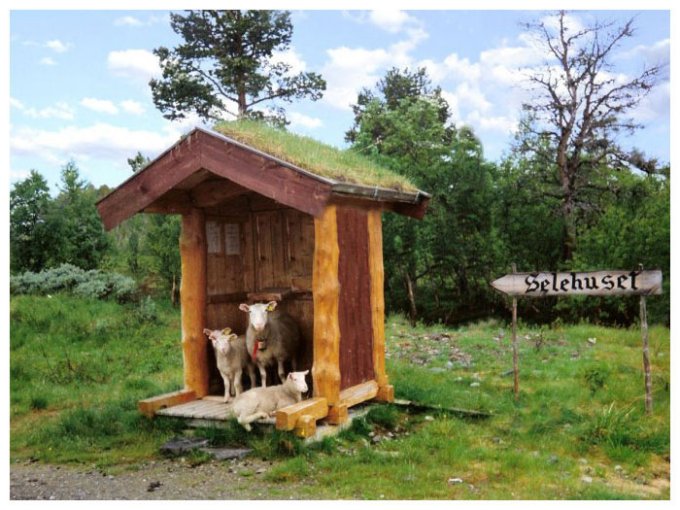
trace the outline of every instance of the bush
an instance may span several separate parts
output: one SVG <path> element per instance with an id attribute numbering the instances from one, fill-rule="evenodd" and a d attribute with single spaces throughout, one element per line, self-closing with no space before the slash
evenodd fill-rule
<path id="1" fill-rule="evenodd" d="M 70 264 L 63 264 L 57 267 L 44 270 L 39 273 L 35 273 L 28 271 L 18 275 L 12 276 L 10 280 L 10 290 L 12 294 L 46 294 L 51 292 L 68 291 L 72 290 L 76 286 L 86 280 L 86 272 L 80 268 Z"/>
<path id="2" fill-rule="evenodd" d="M 120 303 L 134 301 L 137 291 L 137 285 L 132 278 L 116 273 L 112 273 L 95 270 L 86 271 L 70 264 L 63 264 L 57 267 L 45 270 L 39 273 L 27 272 L 10 277 L 10 294 L 46 294 L 60 292 L 69 292 L 82 297 L 100 299 L 106 299 L 113 298 Z"/>

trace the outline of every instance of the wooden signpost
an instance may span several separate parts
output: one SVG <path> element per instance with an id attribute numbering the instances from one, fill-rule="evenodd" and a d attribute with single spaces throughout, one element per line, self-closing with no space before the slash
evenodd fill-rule
<path id="1" fill-rule="evenodd" d="M 651 369 L 648 353 L 648 332 L 646 308 L 646 295 L 662 294 L 662 272 L 657 270 L 645 271 L 641 266 L 639 270 L 627 271 L 618 270 L 589 272 L 545 272 L 517 273 L 515 264 L 512 264 L 512 272 L 490 283 L 495 289 L 513 297 L 513 319 L 512 330 L 514 387 L 515 399 L 519 399 L 519 374 L 517 341 L 516 337 L 517 297 L 543 298 L 549 296 L 563 296 L 580 295 L 603 296 L 640 295 L 640 311 L 643 347 L 643 364 L 645 375 L 645 407 L 647 413 L 651 413 L 652 407 L 651 384 Z"/>

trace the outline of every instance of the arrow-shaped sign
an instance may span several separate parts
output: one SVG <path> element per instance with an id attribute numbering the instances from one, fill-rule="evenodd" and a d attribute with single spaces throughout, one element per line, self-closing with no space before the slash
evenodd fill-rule
<path id="1" fill-rule="evenodd" d="M 579 272 L 550 272 L 516 273 L 508 274 L 490 283 L 496 290 L 512 296 L 531 297 L 539 298 L 547 296 L 592 295 L 596 296 L 617 295 L 649 295 L 662 293 L 662 271 L 654 270 L 623 271 L 615 270 L 613 271 Z"/>

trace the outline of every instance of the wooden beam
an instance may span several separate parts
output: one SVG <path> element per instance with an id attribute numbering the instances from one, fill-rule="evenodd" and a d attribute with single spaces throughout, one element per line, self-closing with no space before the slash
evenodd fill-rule
<path id="1" fill-rule="evenodd" d="M 339 404 L 340 382 L 339 355 L 340 335 L 338 311 L 339 307 L 339 288 L 338 271 L 339 251 L 338 244 L 336 206 L 329 206 L 315 221 L 315 245 L 313 265 L 313 293 L 314 315 L 313 340 L 313 365 L 312 372 L 314 391 L 314 396 L 325 398 L 330 408 L 329 415 L 335 419 L 343 420 L 343 413 L 332 408 Z"/>
<path id="2" fill-rule="evenodd" d="M 378 387 L 377 400 L 390 402 L 394 400 L 394 389 L 389 383 L 385 367 L 385 315 L 384 292 L 384 275 L 382 229 L 382 211 L 377 208 L 368 212 L 369 261 L 370 279 L 370 300 L 372 316 L 373 348 L 373 364 L 375 377 Z"/>
<path id="3" fill-rule="evenodd" d="M 181 390 L 179 391 L 173 392 L 142 400 L 138 402 L 138 408 L 141 413 L 150 418 L 153 417 L 158 410 L 190 402 L 196 400 L 196 393 L 191 390 Z"/>
<path id="4" fill-rule="evenodd" d="M 316 419 L 321 419 L 326 417 L 328 413 L 328 406 L 325 398 L 311 398 L 300 402 L 277 410 L 276 413 L 276 428 L 279 430 L 294 430 L 299 419 L 304 415 L 310 416 Z"/>
<path id="5" fill-rule="evenodd" d="M 201 161 L 203 167 L 220 176 L 229 179 L 237 184 L 283 204 L 317 217 L 324 211 L 331 192 L 330 184 L 276 163 L 256 153 L 232 144 L 227 141 L 199 131 L 197 134 L 202 142 Z"/>
<path id="6" fill-rule="evenodd" d="M 183 215 L 180 242 L 181 268 L 182 274 L 180 295 L 181 299 L 182 342 L 184 365 L 184 382 L 187 389 L 195 391 L 198 398 L 207 395 L 209 390 L 208 344 L 203 333 L 206 321 L 207 255 L 205 228 L 205 216 L 202 210 L 194 209 L 191 213 Z"/>
<path id="7" fill-rule="evenodd" d="M 207 303 L 213 305 L 211 304 L 232 303 L 240 303 L 246 300 L 248 296 L 247 292 L 240 291 L 242 292 L 236 292 L 220 294 L 216 294 L 207 296 Z"/>
<path id="8" fill-rule="evenodd" d="M 373 399 L 377 396 L 379 387 L 377 381 L 368 381 L 345 389 L 340 392 L 340 399 L 341 403 L 349 408 L 360 403 Z"/>
<path id="9" fill-rule="evenodd" d="M 290 297 L 293 293 L 292 289 L 288 288 L 266 288 L 258 291 L 248 293 L 247 297 L 250 302 L 258 302 L 262 301 L 264 302 L 275 301 L 279 302 Z"/>
<path id="10" fill-rule="evenodd" d="M 219 177 L 204 181 L 189 191 L 189 192 L 194 203 L 198 204 L 202 207 L 213 207 L 232 200 L 251 191 L 231 181 Z"/>
<path id="11" fill-rule="evenodd" d="M 134 175 L 98 202 L 97 207 L 106 230 L 110 230 L 126 219 L 145 208 L 190 175 L 200 169 L 200 151 L 197 145 L 198 132 L 193 132 L 184 141 L 172 147 L 151 164 Z"/>
<path id="12" fill-rule="evenodd" d="M 186 191 L 177 189 L 171 189 L 153 202 L 143 209 L 144 212 L 149 213 L 174 214 L 187 214 L 194 206 L 190 196 Z"/>

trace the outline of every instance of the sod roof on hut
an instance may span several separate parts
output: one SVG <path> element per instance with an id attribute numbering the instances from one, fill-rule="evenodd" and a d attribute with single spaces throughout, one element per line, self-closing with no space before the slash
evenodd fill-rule
<path id="1" fill-rule="evenodd" d="M 212 207 L 246 192 L 254 192 L 317 217 L 329 203 L 355 203 L 379 207 L 421 219 L 431 196 L 418 189 L 404 177 L 390 171 L 351 151 L 337 149 L 314 140 L 252 122 L 220 123 L 213 131 L 197 127 L 98 202 L 97 207 L 107 230 L 113 228 L 126 219 L 139 212 L 172 213 L 181 214 L 192 208 Z"/>

